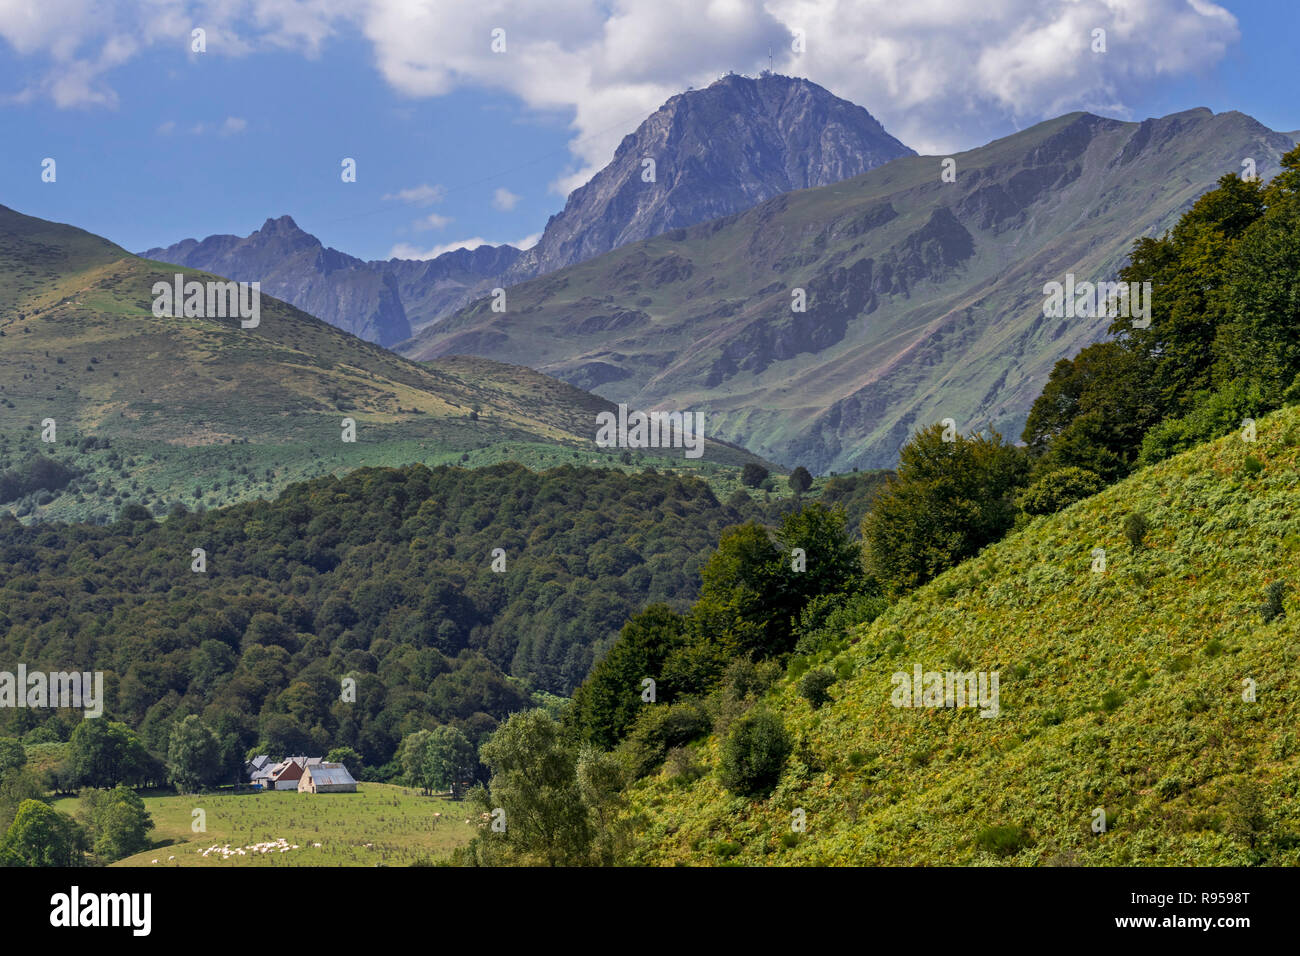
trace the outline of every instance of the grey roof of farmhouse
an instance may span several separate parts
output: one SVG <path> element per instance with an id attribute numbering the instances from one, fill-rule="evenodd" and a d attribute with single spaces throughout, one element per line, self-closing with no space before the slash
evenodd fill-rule
<path id="1" fill-rule="evenodd" d="M 356 784 L 355 780 L 343 765 L 339 764 L 333 765 L 322 765 L 311 767 L 311 779 L 317 786 L 342 785 Z"/>

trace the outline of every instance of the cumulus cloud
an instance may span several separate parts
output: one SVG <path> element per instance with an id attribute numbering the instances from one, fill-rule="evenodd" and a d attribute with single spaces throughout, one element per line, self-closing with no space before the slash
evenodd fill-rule
<path id="1" fill-rule="evenodd" d="M 502 211 L 509 211 L 514 209 L 521 197 L 505 188 L 500 187 L 495 190 L 492 203 L 495 208 Z"/>
<path id="2" fill-rule="evenodd" d="M 481 0 L 473 4 L 429 3 L 412 12 L 405 0 L 373 0 L 363 13 L 363 30 L 374 46 L 378 69 L 395 90 L 412 97 L 438 96 L 466 83 L 506 90 L 537 110 L 572 110 L 574 166 L 554 186 L 566 193 L 609 160 L 619 140 L 669 97 L 689 86 L 706 85 L 728 69 L 753 74 L 766 66 L 770 49 L 776 71 L 806 77 L 871 110 L 897 137 L 925 153 L 975 146 L 1014 127 L 1078 108 L 1127 115 L 1126 101 L 1153 79 L 1191 73 L 1218 61 L 1239 37 L 1235 17 L 1209 0 L 1076 0 L 1068 3 L 1016 0 L 958 5 L 949 0 L 734 0 L 615 0 L 605 3 L 563 0 L 522 10 L 511 0 Z M 507 51 L 496 55 L 489 50 L 494 27 L 506 30 Z M 1092 52 L 1092 30 L 1107 30 L 1107 53 Z M 803 50 L 794 50 L 795 30 L 802 31 Z"/>
<path id="3" fill-rule="evenodd" d="M 446 192 L 444 186 L 422 184 L 418 186 L 383 195 L 382 200 L 395 200 L 414 205 L 427 206 L 441 201 L 445 198 Z"/>
<path id="4" fill-rule="evenodd" d="M 398 94 L 412 98 L 437 97 L 467 86 L 505 91 L 535 111 L 562 111 L 570 118 L 572 165 L 553 186 L 562 192 L 581 182 L 610 159 L 619 140 L 670 96 L 688 87 L 705 85 L 728 70 L 753 74 L 766 66 L 769 48 L 778 72 L 804 76 L 867 108 L 896 136 L 924 153 L 975 146 L 1014 127 L 1078 108 L 1122 115 L 1146 83 L 1196 72 L 1218 62 L 1239 38 L 1235 17 L 1210 0 L 1007 0 L 965 4 L 936 0 L 563 0 L 523 5 L 514 0 L 236 0 L 230 2 L 43 0 L 39 18 L 25 0 L 0 0 L 0 35 L 22 57 L 47 59 L 47 69 L 10 99 L 48 98 L 59 106 L 115 106 L 118 98 L 107 82 L 113 69 L 148 46 L 185 43 L 196 23 L 208 30 L 208 55 L 240 55 L 270 47 L 314 57 L 331 37 L 361 36 L 370 45 L 377 71 Z M 491 52 L 492 30 L 505 30 L 506 51 Z M 1106 53 L 1091 50 L 1094 29 L 1106 30 Z M 795 29 L 806 38 L 802 53 L 791 48 Z"/>
<path id="5" fill-rule="evenodd" d="M 441 215 L 437 213 L 431 213 L 419 220 L 414 224 L 415 228 L 422 230 L 436 230 L 443 229 L 454 220 L 450 217 Z"/>
<path id="6" fill-rule="evenodd" d="M 435 258 L 445 253 L 462 248 L 472 250 L 489 243 L 481 237 L 474 237 L 436 245 L 428 249 L 424 249 L 409 243 L 396 243 L 389 252 L 389 258 L 420 260 L 426 260 Z"/>
<path id="7" fill-rule="evenodd" d="M 399 243 L 393 246 L 389 253 L 389 258 L 424 260 L 432 259 L 449 252 L 461 249 L 472 250 L 484 245 L 493 246 L 507 244 L 522 250 L 530 248 L 538 242 L 542 234 L 538 231 L 519 240 L 507 243 L 491 242 L 481 237 L 474 237 L 436 245 L 426 250 L 409 243 Z"/>

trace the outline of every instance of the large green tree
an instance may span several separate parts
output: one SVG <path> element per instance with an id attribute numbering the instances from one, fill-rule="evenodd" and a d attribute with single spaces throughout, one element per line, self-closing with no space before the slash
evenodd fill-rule
<path id="1" fill-rule="evenodd" d="M 197 715 L 189 715 L 174 725 L 169 742 L 167 760 L 169 781 L 182 793 L 192 793 L 219 780 L 222 774 L 221 747 L 217 738 Z"/>
<path id="2" fill-rule="evenodd" d="M 103 862 L 113 862 L 149 848 L 150 842 L 148 835 L 154 824 L 140 796 L 130 789 L 120 785 L 109 791 L 86 791 L 83 796 L 84 814 L 90 820 L 94 854 Z"/>
<path id="3" fill-rule="evenodd" d="M 1016 517 L 1015 492 L 1028 481 L 1029 460 L 1021 450 L 1003 442 L 998 434 L 955 435 L 954 440 L 944 441 L 945 429 L 936 424 L 919 432 L 902 448 L 899 471 L 878 497 L 862 526 L 869 562 L 881 585 L 893 594 L 900 594 L 923 584 L 1002 537 L 1012 526 Z"/>
<path id="4" fill-rule="evenodd" d="M 405 736 L 399 750 L 398 757 L 407 785 L 420 787 L 425 796 L 430 793 L 433 785 L 430 776 L 429 745 L 433 735 L 429 729 L 422 729 Z"/>
<path id="5" fill-rule="evenodd" d="M 569 717 L 583 738 L 603 748 L 612 748 L 625 733 L 645 706 L 643 681 L 648 678 L 656 681 L 655 702 L 670 702 L 674 689 L 669 682 L 661 680 L 661 670 L 670 653 L 685 643 L 687 622 L 664 604 L 655 604 L 636 615 L 625 624 L 617 639 L 574 695 Z"/>
<path id="6" fill-rule="evenodd" d="M 1022 439 L 1037 459 L 1036 472 L 1041 475 L 1067 467 L 1087 469 L 1109 482 L 1126 476 L 1135 462 L 1144 432 L 1161 419 L 1162 409 L 1151 377 L 1152 363 L 1146 357 L 1114 341 L 1090 345 L 1072 359 L 1059 360 L 1029 413 Z"/>
<path id="7" fill-rule="evenodd" d="M 26 800 L 19 806 L 18 811 L 4 838 L 3 845 L 4 853 L 13 865 L 39 867 L 66 866 L 78 866 L 84 863 L 85 834 L 73 819 L 54 810 L 40 800 Z"/>
<path id="8" fill-rule="evenodd" d="M 68 757 L 73 777 L 84 785 L 108 789 L 120 783 L 139 783 L 150 775 L 153 759 L 136 733 L 123 724 L 99 718 L 81 721 L 70 736 Z"/>
<path id="9" fill-rule="evenodd" d="M 588 860 L 593 836 L 591 822 L 577 776 L 577 753 L 572 741 L 566 737 L 560 724 L 540 709 L 513 714 L 482 747 L 479 755 L 492 774 L 487 788 L 480 800 L 487 813 L 504 824 L 504 832 L 490 836 L 504 845 L 516 860 L 549 865 L 580 865 Z"/>
<path id="10" fill-rule="evenodd" d="M 434 729 L 426 742 L 424 776 L 432 788 L 439 791 L 449 791 L 454 799 L 460 799 L 463 784 L 471 779 L 478 762 L 477 754 L 471 741 L 459 729 L 444 725 Z"/>

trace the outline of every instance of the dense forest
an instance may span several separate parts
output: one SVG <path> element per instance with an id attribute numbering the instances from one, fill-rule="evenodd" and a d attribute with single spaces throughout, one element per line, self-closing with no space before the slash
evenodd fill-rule
<path id="1" fill-rule="evenodd" d="M 475 471 L 453 468 L 368 469 L 293 486 L 275 500 L 200 513 L 176 509 L 162 522 L 138 506 L 127 506 L 113 525 L 22 525 L 8 515 L 0 521 L 0 612 L 5 660 L 25 662 L 30 669 L 104 671 L 107 716 L 137 732 L 149 752 L 164 757 L 174 723 L 195 713 L 222 739 L 232 769 L 250 748 L 278 754 L 352 746 L 372 769 L 390 763 L 403 737 L 422 728 L 454 723 L 478 742 L 506 715 L 548 695 L 569 695 L 628 618 L 654 602 L 684 610 L 698 591 L 701 565 L 725 528 L 765 511 L 744 492 L 724 506 L 699 479 L 568 467 L 541 474 L 504 464 Z M 33 742 L 68 740 L 79 716 L 41 710 L 5 709 L 3 732 Z M 344 677 L 356 680 L 356 704 L 339 700 Z M 856 484 L 845 477 L 833 493 L 852 496 Z"/>

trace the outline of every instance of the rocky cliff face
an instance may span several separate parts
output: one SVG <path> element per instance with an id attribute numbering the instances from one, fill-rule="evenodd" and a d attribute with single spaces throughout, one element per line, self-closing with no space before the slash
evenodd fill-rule
<path id="1" fill-rule="evenodd" d="M 635 241 L 746 210 L 781 193 L 838 182 L 914 152 L 886 132 L 866 110 L 837 97 L 809 80 L 770 74 L 754 79 L 732 74 L 704 89 L 675 95 L 621 142 L 611 163 L 569 196 L 563 211 L 550 219 L 539 244 L 522 254 L 505 276 L 511 284 L 579 262 Z"/>
<path id="2" fill-rule="evenodd" d="M 322 245 L 319 240 L 299 228 L 290 216 L 267 220 L 260 229 L 243 238 L 231 235 L 211 236 L 201 241 L 188 239 L 168 247 L 147 250 L 142 257 L 219 274 L 240 281 L 259 281 L 263 291 L 365 340 L 388 346 L 409 338 L 412 330 L 399 294 L 397 278 L 374 269 L 364 261 Z"/>

